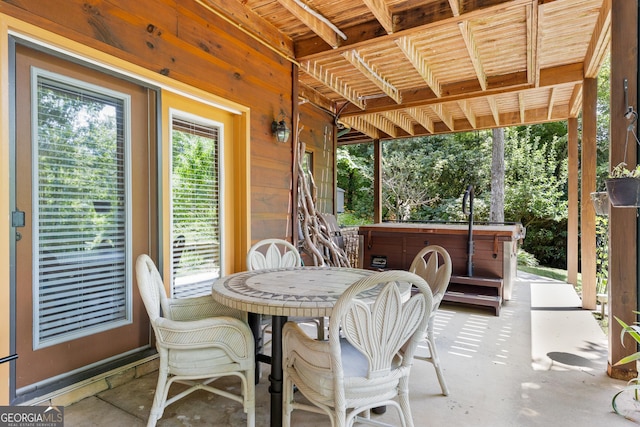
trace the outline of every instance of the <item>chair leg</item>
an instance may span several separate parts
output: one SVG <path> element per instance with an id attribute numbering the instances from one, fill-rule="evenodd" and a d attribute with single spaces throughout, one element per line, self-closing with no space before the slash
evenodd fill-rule
<path id="1" fill-rule="evenodd" d="M 443 395 L 447 396 L 449 395 L 449 391 L 447 386 L 442 372 L 438 355 L 435 342 L 433 331 L 433 318 L 429 323 L 427 337 L 428 344 L 431 357 L 431 363 L 433 363 L 442 392 Z"/>
<path id="2" fill-rule="evenodd" d="M 291 422 L 292 402 L 294 398 L 293 393 L 293 384 L 288 375 L 286 371 L 287 367 L 283 373 L 283 414 L 282 425 L 284 427 L 291 427 Z"/>
<path id="3" fill-rule="evenodd" d="M 409 393 L 409 379 L 405 377 L 400 380 L 398 397 L 399 411 L 401 418 L 402 426 L 410 427 L 414 427 L 414 425 L 410 406 Z"/>
<path id="4" fill-rule="evenodd" d="M 247 415 L 247 427 L 255 427 L 255 385 L 254 370 L 255 369 L 251 368 L 245 371 L 245 376 L 242 380 L 244 387 L 244 391 L 243 395 L 244 399 L 244 409 Z"/>
<path id="5" fill-rule="evenodd" d="M 157 420 L 161 418 L 163 414 L 166 397 L 168 393 L 168 371 L 167 367 L 161 365 L 158 372 L 158 379 L 153 401 L 148 420 L 147 427 L 155 427 Z"/>

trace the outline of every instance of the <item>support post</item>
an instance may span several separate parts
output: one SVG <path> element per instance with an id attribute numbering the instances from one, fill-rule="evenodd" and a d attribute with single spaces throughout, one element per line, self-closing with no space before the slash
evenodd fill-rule
<path id="1" fill-rule="evenodd" d="M 578 188 L 578 121 L 577 117 L 568 119 L 568 212 L 567 235 L 567 282 L 575 286 L 577 285 L 578 265 L 578 231 L 579 233 L 578 218 L 579 205 Z"/>
<path id="2" fill-rule="evenodd" d="M 374 214 L 373 223 L 382 223 L 382 151 L 382 145 L 381 140 L 377 139 L 373 141 L 374 153 Z"/>
<path id="3" fill-rule="evenodd" d="M 636 348 L 628 343 L 625 348 L 620 341 L 621 328 L 614 316 L 630 324 L 637 320 L 634 311 L 638 309 L 637 252 L 637 209 L 611 207 L 609 217 L 609 274 L 608 283 L 610 320 L 609 325 L 609 346 L 608 373 L 612 378 L 629 379 L 638 376 L 635 363 L 618 366 L 613 365 L 620 359 L 635 352 Z M 610 136 L 610 168 L 626 160 L 629 168 L 635 166 L 637 158 L 637 144 L 627 144 L 625 153 L 625 143 L 628 121 L 625 117 L 624 79 L 628 79 L 628 104 L 637 111 L 638 71 L 638 1 L 613 1 L 611 15 L 611 43 Z"/>
<path id="4" fill-rule="evenodd" d="M 583 82 L 583 129 L 581 165 L 581 177 L 582 181 L 581 190 L 581 215 L 580 222 L 582 289 L 582 309 L 594 310 L 596 306 L 596 233 L 595 210 L 590 197 L 590 193 L 596 191 L 596 160 L 597 156 L 596 143 L 597 80 L 596 78 L 586 78 Z"/>

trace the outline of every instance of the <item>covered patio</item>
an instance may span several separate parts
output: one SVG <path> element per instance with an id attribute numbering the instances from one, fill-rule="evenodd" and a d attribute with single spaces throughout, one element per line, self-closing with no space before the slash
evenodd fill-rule
<path id="1" fill-rule="evenodd" d="M 630 425 L 629 420 L 615 414 L 611 408 L 611 398 L 626 385 L 624 381 L 612 379 L 606 375 L 607 355 L 607 340 L 592 312 L 581 309 L 581 303 L 570 284 L 519 272 L 512 300 L 506 303 L 500 317 L 495 316 L 489 311 L 458 305 L 442 305 L 436 319 L 436 338 L 445 377 L 451 392 L 449 396 L 441 396 L 433 365 L 416 359 L 412 372 L 411 398 L 414 420 L 417 426 L 440 426 L 452 424 L 458 426 L 575 426 L 594 425 L 623 426 Z M 110 426 L 115 425 L 144 426 L 155 387 L 156 372 L 143 374 L 125 383 L 103 391 L 65 408 L 65 421 L 70 425 Z M 238 405 L 222 398 L 199 392 L 169 407 L 158 426 L 202 425 L 235 426 L 243 424 L 243 414 Z M 268 425 L 269 408 L 267 372 L 264 371 L 256 392 L 256 426 Z M 327 417 L 294 411 L 295 426 L 328 426 Z M 393 423 L 398 421 L 393 411 L 387 411 L 380 419 Z M 620 398 L 622 410 L 633 409 L 629 397 Z M 51 397 L 50 403 L 56 404 L 65 396 Z M 629 412 L 631 418 L 640 419 L 640 413 Z M 229 387 L 238 386 L 230 379 Z"/>
<path id="2" fill-rule="evenodd" d="M 582 261 L 583 301 L 568 284 L 548 285 L 525 275 L 500 317 L 458 306 L 442 309 L 438 339 L 452 396 L 440 397 L 431 365 L 419 362 L 414 373 L 414 418 L 438 425 L 458 419 L 471 425 L 504 425 L 613 424 L 623 420 L 611 414 L 610 398 L 625 383 L 608 377 L 636 376 L 635 366 L 613 367 L 614 362 L 633 350 L 618 343 L 619 325 L 610 321 L 609 342 L 592 317 L 595 306 L 595 216 L 588 194 L 595 190 L 596 76 L 604 55 L 611 49 L 611 165 L 637 157 L 635 144 L 625 145 L 628 106 L 637 109 L 637 2 L 632 0 L 460 0 L 353 2 L 315 1 L 316 12 L 306 11 L 299 1 L 127 0 L 0 1 L 0 172 L 0 215 L 6 222 L 0 229 L 0 354 L 1 404 L 74 403 L 67 391 L 90 387 L 91 397 L 67 408 L 68 425 L 82 424 L 83 411 L 96 426 L 144 423 L 154 388 L 153 341 L 132 273 L 135 257 L 144 252 L 155 258 L 170 289 L 172 246 L 170 174 L 172 110 L 223 123 L 221 179 L 219 266 L 222 276 L 246 269 L 245 256 L 252 243 L 270 236 L 298 241 L 298 147 L 305 142 L 318 188 L 318 211 L 336 214 L 335 148 L 341 144 L 371 141 L 379 154 L 384 139 L 569 120 L 569 282 L 577 278 L 579 253 Z M 33 319 L 38 319 L 37 288 L 43 281 L 31 276 L 47 259 L 31 259 L 39 254 L 38 241 L 28 232 L 34 228 L 30 154 L 16 151 L 30 146 L 29 105 L 27 69 L 48 67 L 81 80 L 94 71 L 96 82 L 123 85 L 140 110 L 132 120 L 139 128 L 131 139 L 132 155 L 122 166 L 134 165 L 133 188 L 122 188 L 133 203 L 126 205 L 128 233 L 117 234 L 123 255 L 123 294 L 131 311 L 120 325 L 43 345 L 31 335 Z M 610 220 L 610 313 L 633 323 L 637 306 L 637 211 L 612 209 Z M 177 405 L 194 405 L 160 422 L 176 426 L 201 411 L 200 422 L 209 425 L 228 403 L 193 399 Z M 292 139 L 277 143 L 271 129 L 277 119 L 291 126 Z M 259 404 L 266 408 L 267 382 L 262 378 Z M 120 364 L 110 379 L 94 371 Z M 582 115 L 582 152 L 578 153 L 578 115 Z M 555 336 L 566 325 L 567 336 Z M 331 25 L 343 28 L 345 39 Z"/>

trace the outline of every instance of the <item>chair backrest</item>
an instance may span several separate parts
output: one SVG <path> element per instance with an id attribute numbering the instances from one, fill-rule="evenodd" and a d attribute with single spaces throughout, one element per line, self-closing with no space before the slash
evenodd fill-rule
<path id="1" fill-rule="evenodd" d="M 452 272 L 452 262 L 449 254 L 443 247 L 436 245 L 430 245 L 425 247 L 415 256 L 409 269 L 409 271 L 416 274 L 424 279 L 429 285 L 431 289 L 437 306 L 442 299 L 449 283 Z"/>
<path id="2" fill-rule="evenodd" d="M 347 362 L 344 366 L 340 336 L 344 336 L 351 346 L 364 356 L 368 362 L 368 368 L 361 363 L 354 369 L 363 371 L 361 376 L 376 378 L 388 375 L 401 354 L 401 366 L 410 366 L 416 349 L 423 337 L 432 308 L 432 292 L 424 279 L 407 271 L 392 270 L 372 274 L 354 283 L 341 295 L 332 311 L 329 329 L 329 343 L 336 377 L 342 378 L 353 375 Z M 419 292 L 411 293 L 411 286 L 415 286 Z M 403 293 L 400 283 L 405 283 Z"/>
<path id="3" fill-rule="evenodd" d="M 253 270 L 270 268 L 293 267 L 298 267 L 302 265 L 301 257 L 296 247 L 287 241 L 280 239 L 265 239 L 254 244 L 249 250 L 247 254 L 246 262 L 248 270 Z"/>
<path id="4" fill-rule="evenodd" d="M 145 254 L 140 254 L 136 261 L 136 272 L 137 284 L 146 309 L 153 326 L 159 317 L 162 317 L 162 313 L 169 313 L 169 306 L 163 282 L 155 264 L 151 258 Z"/>

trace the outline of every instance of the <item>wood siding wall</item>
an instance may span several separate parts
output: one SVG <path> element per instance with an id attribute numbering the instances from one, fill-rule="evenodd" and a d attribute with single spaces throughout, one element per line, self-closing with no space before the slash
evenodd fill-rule
<path id="1" fill-rule="evenodd" d="M 1 12 L 129 62 L 243 105 L 250 107 L 251 181 L 251 241 L 269 237 L 292 238 L 292 149 L 294 137 L 287 144 L 277 143 L 271 132 L 271 122 L 282 112 L 290 125 L 292 114 L 292 64 L 259 42 L 194 2 L 179 2 L 172 0 L 46 0 L 2 0 L 0 4 Z M 314 146 L 323 142 L 316 135 L 315 125 L 327 119 L 312 113 L 313 123 L 303 123 L 304 131 L 312 133 Z M 328 203 L 327 190 L 323 190 L 323 203 Z M 323 182 L 334 183 L 323 178 Z"/>

